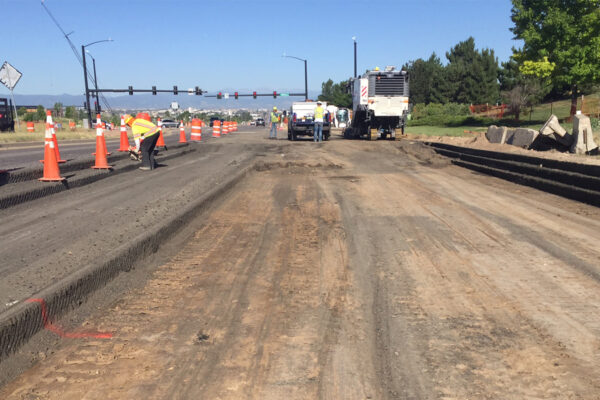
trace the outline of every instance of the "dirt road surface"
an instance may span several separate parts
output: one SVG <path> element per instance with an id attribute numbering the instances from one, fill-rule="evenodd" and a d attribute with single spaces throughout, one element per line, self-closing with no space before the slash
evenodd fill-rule
<path id="1" fill-rule="evenodd" d="M 530 399 L 600 399 L 600 210 L 453 166 L 420 144 L 333 140 L 318 146 L 309 142 L 267 141 L 259 132 L 239 139 L 248 145 L 266 146 L 253 171 L 210 212 L 198 216 L 200 228 L 170 261 L 158 267 L 145 283 L 71 329 L 95 329 L 114 333 L 113 339 L 64 339 L 56 349 L 0 391 L 0 399 Z"/>

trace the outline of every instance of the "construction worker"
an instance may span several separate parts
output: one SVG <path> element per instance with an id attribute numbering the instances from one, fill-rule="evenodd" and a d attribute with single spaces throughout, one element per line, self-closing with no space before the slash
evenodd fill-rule
<path id="1" fill-rule="evenodd" d="M 270 115 L 271 123 L 271 128 L 269 136 L 269 139 L 277 139 L 277 125 L 280 119 L 280 117 L 277 111 L 277 107 L 274 106 L 272 111 Z"/>
<path id="2" fill-rule="evenodd" d="M 322 142 L 323 138 L 323 127 L 324 115 L 325 111 L 322 107 L 320 101 L 317 101 L 317 106 L 314 112 L 314 142 Z"/>
<path id="3" fill-rule="evenodd" d="M 150 170 L 155 168 L 156 164 L 154 158 L 154 151 L 159 135 L 159 128 L 151 122 L 141 118 L 137 118 L 137 119 L 130 115 L 125 115 L 125 123 L 132 128 L 134 140 L 138 139 L 141 141 L 140 148 L 142 155 L 142 163 L 141 170 Z"/>

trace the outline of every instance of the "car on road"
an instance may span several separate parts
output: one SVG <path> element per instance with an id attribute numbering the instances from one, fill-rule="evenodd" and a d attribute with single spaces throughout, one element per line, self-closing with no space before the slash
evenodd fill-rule
<path id="1" fill-rule="evenodd" d="M 255 122 L 255 125 L 258 126 L 265 126 L 265 120 L 262 118 L 257 118 Z"/>
<path id="2" fill-rule="evenodd" d="M 101 120 L 101 127 L 104 129 L 111 130 L 113 129 L 113 125 L 109 122 L 107 122 L 103 120 Z M 97 121 L 95 118 L 92 122 L 92 127 L 94 130 L 97 126 Z"/>
<path id="3" fill-rule="evenodd" d="M 161 121 L 164 128 L 177 128 L 179 125 L 180 124 L 176 121 L 171 119 L 165 119 Z"/>

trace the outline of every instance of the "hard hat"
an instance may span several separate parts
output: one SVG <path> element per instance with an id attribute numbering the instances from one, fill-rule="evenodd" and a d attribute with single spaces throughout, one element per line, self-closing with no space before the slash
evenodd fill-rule
<path id="1" fill-rule="evenodd" d="M 124 117 L 124 121 L 127 125 L 128 124 L 135 119 L 134 118 L 134 117 L 128 114 L 127 113 Z"/>
<path id="2" fill-rule="evenodd" d="M 275 106 L 274 105 L 273 110 L 277 110 L 277 107 Z"/>
<path id="3" fill-rule="evenodd" d="M 322 104 L 321 101 L 317 101 L 317 104 Z"/>
<path id="4" fill-rule="evenodd" d="M 380 70 L 379 67 L 374 67 L 376 68 L 373 70 L 378 71 Z"/>

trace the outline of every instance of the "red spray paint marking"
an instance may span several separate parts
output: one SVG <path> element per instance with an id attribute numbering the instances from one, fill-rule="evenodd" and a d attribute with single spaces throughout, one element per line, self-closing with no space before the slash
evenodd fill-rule
<path id="1" fill-rule="evenodd" d="M 107 339 L 113 337 L 112 333 L 104 332 L 66 332 L 59 326 L 55 325 L 48 321 L 45 300 L 40 298 L 32 298 L 25 301 L 29 303 L 35 302 L 40 303 L 41 310 L 44 329 L 46 329 L 56 334 L 61 337 L 66 338 L 88 338 Z"/>

